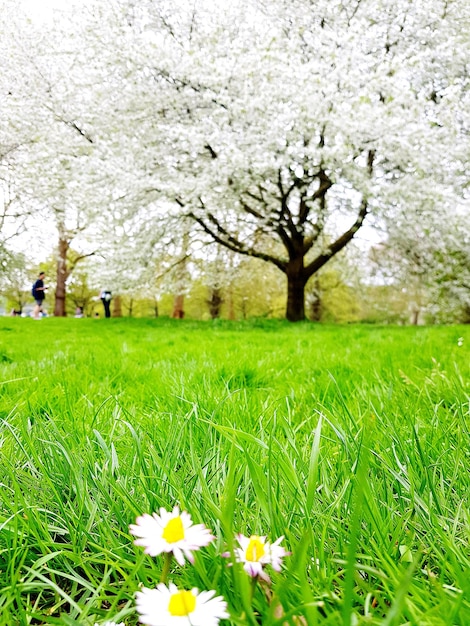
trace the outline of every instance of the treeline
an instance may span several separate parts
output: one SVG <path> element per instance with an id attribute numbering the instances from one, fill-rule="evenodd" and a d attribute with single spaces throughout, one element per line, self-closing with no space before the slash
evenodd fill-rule
<path id="1" fill-rule="evenodd" d="M 113 317 L 167 317 L 206 320 L 214 319 L 241 320 L 256 318 L 284 318 L 286 299 L 285 277 L 273 268 L 255 259 L 247 259 L 230 272 L 220 270 L 217 274 L 206 264 L 201 267 L 194 266 L 186 274 L 183 282 L 177 280 L 173 271 L 160 276 L 155 271 L 153 285 L 151 279 L 145 284 L 136 283 L 131 279 L 115 288 L 111 285 L 106 286 L 112 291 L 111 313 Z M 450 299 L 444 288 L 441 293 L 427 288 L 417 280 L 378 282 L 344 255 L 334 264 L 318 273 L 306 286 L 306 318 L 312 322 L 333 323 L 411 324 L 470 323 L 470 309 L 457 300 Z M 5 314 L 16 312 L 28 316 L 34 305 L 28 284 L 34 280 L 35 269 L 26 265 L 23 256 L 15 267 L 4 268 L 0 288 Z M 74 274 L 67 287 L 66 314 L 72 317 L 80 313 L 85 317 L 103 317 L 104 311 L 99 297 L 100 286 L 93 282 L 95 260 L 90 260 L 88 270 Z M 46 281 L 49 286 L 45 308 L 50 316 L 55 310 L 54 258 L 42 265 L 48 275 Z"/>

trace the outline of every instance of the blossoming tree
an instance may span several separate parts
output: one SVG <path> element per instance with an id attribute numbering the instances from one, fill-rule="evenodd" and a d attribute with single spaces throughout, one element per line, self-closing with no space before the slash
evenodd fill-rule
<path id="1" fill-rule="evenodd" d="M 379 2 L 372 0 L 341 2 L 298 0 L 288 5 L 282 0 L 267 3 L 244 0 L 228 6 L 201 2 L 195 11 L 186 10 L 184 3 L 135 3 L 121 2 L 121 35 L 129 45 L 123 54 L 114 56 L 130 73 L 125 82 L 134 102 L 125 101 L 127 127 L 139 140 L 133 161 L 140 169 L 138 188 L 149 194 L 144 210 L 158 212 L 160 196 L 175 202 L 175 215 L 190 216 L 208 238 L 240 254 L 261 258 L 285 273 L 287 280 L 287 319 L 294 321 L 304 319 L 305 286 L 310 278 L 353 239 L 366 224 L 392 228 L 422 219 L 421 207 L 426 204 L 433 210 L 444 210 L 436 202 L 462 163 L 461 145 L 465 137 L 459 111 L 466 88 L 464 51 L 453 52 L 457 41 L 465 45 L 462 29 L 469 12 L 460 1 L 424 3 Z M 137 93 L 140 105 L 153 103 L 155 111 L 144 120 L 130 121 Z"/>

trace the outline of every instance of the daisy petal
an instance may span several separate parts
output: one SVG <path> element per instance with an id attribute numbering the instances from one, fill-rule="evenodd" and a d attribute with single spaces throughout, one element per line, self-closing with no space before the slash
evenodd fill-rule
<path id="1" fill-rule="evenodd" d="M 161 583 L 154 589 L 144 588 L 136 594 L 136 604 L 140 622 L 149 626 L 181 626 L 185 624 L 193 626 L 217 626 L 220 620 L 228 618 L 227 605 L 222 596 L 214 597 L 216 591 L 204 591 L 199 593 L 197 589 L 188 590 L 178 590 L 174 583 L 167 587 Z"/>
<path id="2" fill-rule="evenodd" d="M 143 547 L 145 553 L 154 556 L 164 553 L 172 553 L 179 564 L 184 566 L 185 558 L 193 563 L 194 559 L 192 552 L 211 543 L 215 538 L 203 524 L 194 525 L 189 514 L 185 512 L 179 513 L 179 507 L 175 506 L 171 512 L 167 511 L 161 507 L 159 513 L 144 514 L 136 518 L 136 524 L 131 524 L 129 528 L 131 534 L 137 537 L 133 544 Z"/>
<path id="3" fill-rule="evenodd" d="M 271 565 L 275 571 L 280 571 L 282 564 L 282 558 L 288 554 L 280 544 L 285 537 L 281 537 L 272 544 L 266 540 L 266 536 L 261 536 L 253 535 L 249 538 L 239 533 L 237 540 L 240 547 L 233 550 L 237 561 L 242 563 L 245 570 L 251 577 L 260 577 L 266 580 L 270 579 L 264 571 L 265 565 Z"/>

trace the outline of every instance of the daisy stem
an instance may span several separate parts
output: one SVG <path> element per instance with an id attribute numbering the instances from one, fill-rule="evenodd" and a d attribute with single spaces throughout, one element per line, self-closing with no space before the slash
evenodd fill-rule
<path id="1" fill-rule="evenodd" d="M 252 601 L 254 597 L 256 586 L 258 581 L 258 577 L 257 576 L 253 576 L 251 580 L 250 596 L 250 600 Z"/>
<path id="2" fill-rule="evenodd" d="M 172 553 L 170 552 L 166 552 L 164 558 L 164 562 L 160 580 L 161 583 L 166 583 L 170 569 L 171 562 L 172 558 Z"/>

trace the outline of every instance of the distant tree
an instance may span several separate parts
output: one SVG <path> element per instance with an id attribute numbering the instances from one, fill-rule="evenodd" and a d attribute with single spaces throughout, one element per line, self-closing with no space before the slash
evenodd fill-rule
<path id="1" fill-rule="evenodd" d="M 31 268 L 25 256 L 20 253 L 13 253 L 9 252 L 3 256 L 1 261 L 0 282 L 0 294 L 7 298 L 7 303 L 13 307 L 13 309 L 21 314 L 25 305 L 32 299 L 30 286 L 31 281 Z"/>
<path id="2" fill-rule="evenodd" d="M 219 319 L 222 315 L 222 307 L 230 293 L 230 289 L 235 277 L 235 269 L 233 261 L 233 255 L 225 248 L 215 245 L 210 247 L 210 250 L 204 250 L 204 257 L 196 261 L 195 266 L 195 270 L 197 274 L 201 275 L 202 281 L 205 285 L 207 290 L 207 294 L 205 300 L 209 313 L 211 319 Z"/>
<path id="3" fill-rule="evenodd" d="M 1 163 L 1 152 L 0 155 L 0 264 L 4 261 L 7 266 L 10 263 L 12 254 L 10 246 L 14 239 L 24 232 L 26 216 L 21 206 L 17 201 L 9 176 L 9 169 L 5 159 Z"/>
<path id="4" fill-rule="evenodd" d="M 1 86 L 7 91 L 4 109 L 12 139 L 16 146 L 8 163 L 12 197 L 26 217 L 25 226 L 37 242 L 49 252 L 52 239 L 56 241 L 56 280 L 54 316 L 66 316 L 66 287 L 69 276 L 79 262 L 94 252 L 92 237 L 93 227 L 101 214 L 97 197 L 102 201 L 110 194 L 99 173 L 102 169 L 100 158 L 96 153 L 94 139 L 88 125 L 82 121 L 87 104 L 84 92 L 78 93 L 77 86 L 72 77 L 80 61 L 75 55 L 79 50 L 69 31 L 53 35 L 48 32 L 44 25 L 40 27 L 21 16 L 21 8 L 6 0 L 8 26 L 3 43 L 8 61 L 3 69 Z M 23 40 L 29 41 L 27 46 L 20 45 Z"/>
<path id="5" fill-rule="evenodd" d="M 2 61 L 2 70 L 0 74 L 0 109 L 2 113 L 2 122 L 0 126 L 0 261 L 9 257 L 8 243 L 18 235 L 24 233 L 26 220 L 29 214 L 29 207 L 24 206 L 19 197 L 14 174 L 14 166 L 19 156 L 33 143 L 35 136 L 35 126 L 29 122 L 31 110 L 26 106 L 23 111 L 23 116 L 28 120 L 24 123 L 15 115 L 11 115 L 10 104 L 14 99 L 15 87 L 24 80 L 24 74 L 17 65 L 14 51 L 18 43 L 14 34 L 15 15 L 21 11 L 16 3 L 10 0 L 3 0 L 0 15 L 0 57 Z"/>
<path id="6" fill-rule="evenodd" d="M 85 316 L 91 316 L 96 308 L 96 291 L 90 288 L 89 283 L 89 276 L 84 270 L 71 275 L 67 285 L 67 291 L 68 297 L 73 306 L 73 312 L 79 307 Z"/>
<path id="7" fill-rule="evenodd" d="M 361 316 L 360 297 L 355 287 L 345 282 L 345 274 L 333 265 L 316 274 L 308 284 L 306 290 L 306 304 L 308 319 L 318 322 L 323 321 L 344 323 L 359 321 Z"/>
<path id="8" fill-rule="evenodd" d="M 444 222 L 436 212 L 423 213 L 421 221 L 408 226 L 407 230 L 389 237 L 371 250 L 371 258 L 377 279 L 391 286 L 408 297 L 408 306 L 412 323 L 418 323 L 425 315 L 438 321 L 467 321 L 470 308 L 470 210 L 461 206 L 459 211 L 449 212 Z"/>
<path id="9" fill-rule="evenodd" d="M 229 286 L 230 292 L 223 309 L 226 316 L 238 319 L 246 319 L 252 317 L 283 317 L 286 305 L 285 280 L 275 267 L 265 263 L 261 259 L 246 257 L 241 257 L 241 261 L 237 264 L 232 281 Z"/>
<path id="10" fill-rule="evenodd" d="M 409 299 L 408 295 L 394 285 L 374 284 L 365 284 L 360 294 L 361 309 L 360 314 L 360 321 L 373 324 L 397 324 L 404 325 L 410 323 Z"/>

